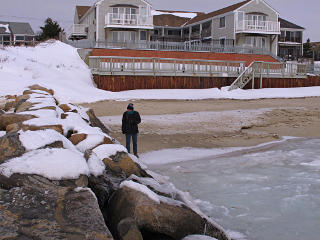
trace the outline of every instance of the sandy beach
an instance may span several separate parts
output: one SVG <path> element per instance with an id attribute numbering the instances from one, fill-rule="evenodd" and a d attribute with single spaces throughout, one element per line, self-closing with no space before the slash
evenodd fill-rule
<path id="1" fill-rule="evenodd" d="M 139 142 L 139 153 L 169 148 L 193 147 L 198 148 L 236 147 L 253 146 L 266 142 L 274 141 L 284 136 L 307 137 L 320 137 L 320 98 L 314 97 L 315 98 L 281 99 L 241 100 L 199 100 L 195 101 L 175 100 L 150 100 L 128 101 L 103 101 L 90 104 L 83 104 L 83 106 L 93 108 L 96 113 L 101 119 L 112 131 L 111 135 L 125 145 L 124 135 L 121 132 L 121 122 L 122 114 L 126 109 L 128 103 L 133 102 L 136 110 L 140 113 L 142 120 L 140 127 Z"/>

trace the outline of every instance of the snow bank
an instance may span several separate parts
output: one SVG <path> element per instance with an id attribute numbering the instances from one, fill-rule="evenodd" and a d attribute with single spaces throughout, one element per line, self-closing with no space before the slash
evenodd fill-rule
<path id="1" fill-rule="evenodd" d="M 76 179 L 80 177 L 80 175 L 89 175 L 89 169 L 85 159 L 82 155 L 76 152 L 66 149 L 39 149 L 25 154 L 20 157 L 12 159 L 0 165 L 0 173 L 8 177 L 15 173 L 26 174 L 35 174 L 40 175 L 52 180 L 71 179 Z"/>
<path id="2" fill-rule="evenodd" d="M 186 237 L 181 240 L 217 240 L 216 238 L 208 237 L 210 236 L 198 235 L 190 235 Z"/>
<path id="3" fill-rule="evenodd" d="M 81 59 L 78 54 L 76 49 L 59 41 L 42 43 L 35 47 L 8 47 L 0 50 L 0 96 L 19 94 L 29 86 L 34 84 L 38 84 L 55 91 L 55 96 L 60 102 L 77 103 L 92 102 L 104 100 L 166 99 L 192 100 L 211 99 L 248 99 L 271 98 L 294 98 L 320 96 L 320 87 L 281 89 L 236 90 L 229 92 L 228 88 L 218 89 L 179 89 L 141 90 L 137 90 L 118 92 L 103 91 L 96 88 L 93 82 L 91 73 L 89 68 Z"/>
<path id="4" fill-rule="evenodd" d="M 152 191 L 147 187 L 141 184 L 133 182 L 134 181 L 124 181 L 120 184 L 120 188 L 127 187 L 133 189 L 142 193 L 149 197 L 152 200 L 159 204 L 160 204 L 160 200 L 158 195 Z"/>

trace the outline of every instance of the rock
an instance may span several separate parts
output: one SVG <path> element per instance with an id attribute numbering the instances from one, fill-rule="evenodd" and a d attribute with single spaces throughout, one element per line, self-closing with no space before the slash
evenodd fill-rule
<path id="1" fill-rule="evenodd" d="M 7 190 L 1 190 L 0 199 L 0 222 L 0 239 L 86 239 L 109 240 L 113 239 L 111 234 L 106 226 L 95 197 L 89 189 L 85 188 L 73 188 L 60 186 L 40 176 L 34 176 L 28 178 L 28 184 Z"/>
<path id="2" fill-rule="evenodd" d="M 11 158 L 18 157 L 22 155 L 26 152 L 26 150 L 22 144 L 19 139 L 19 134 L 17 133 L 10 133 L 0 138 L 0 164 L 1 164 L 6 160 Z"/>
<path id="3" fill-rule="evenodd" d="M 70 109 L 69 105 L 65 104 L 62 104 L 58 106 L 65 112 L 70 112 L 71 111 L 71 107 Z"/>
<path id="4" fill-rule="evenodd" d="M 7 126 L 11 124 L 20 123 L 37 117 L 33 116 L 34 115 L 26 115 L 10 113 L 8 114 L 4 114 L 0 115 L 0 131 L 2 131 L 6 130 Z"/>
<path id="5" fill-rule="evenodd" d="M 105 133 L 109 135 L 110 134 L 110 130 L 97 118 L 93 110 L 91 109 L 90 109 L 86 112 L 89 118 L 90 122 L 90 126 L 94 127 L 98 127 L 99 128 Z"/>
<path id="6" fill-rule="evenodd" d="M 5 113 L 4 111 L 0 109 L 0 115 L 1 115 Z"/>
<path id="7" fill-rule="evenodd" d="M 7 101 L 4 107 L 5 112 L 6 111 L 10 111 L 10 110 L 15 108 L 16 104 L 17 104 L 16 101 Z"/>
<path id="8" fill-rule="evenodd" d="M 63 127 L 60 125 L 46 125 L 40 126 L 26 125 L 19 123 L 17 124 L 11 124 L 7 126 L 6 131 L 7 133 L 12 132 L 16 132 L 21 130 L 26 131 L 36 131 L 41 130 L 52 129 L 63 135 L 64 135 Z"/>
<path id="9" fill-rule="evenodd" d="M 119 151 L 116 155 L 112 156 L 111 155 L 111 159 L 107 158 L 106 157 L 103 161 L 106 167 L 106 169 L 117 174 L 120 172 L 124 172 L 126 176 L 127 177 L 128 177 L 133 174 L 139 177 L 152 177 L 145 172 L 138 164 L 133 161 L 127 153 L 121 152 L 120 154 Z"/>
<path id="10" fill-rule="evenodd" d="M 41 94 L 45 96 L 46 95 L 48 95 L 47 92 L 38 92 L 31 90 L 25 90 L 23 93 L 23 95 L 40 94 Z"/>
<path id="11" fill-rule="evenodd" d="M 219 240 L 229 240 L 228 236 L 219 227 L 215 226 L 207 220 L 183 204 L 179 205 L 176 204 L 172 205 L 162 201 L 159 203 L 153 200 L 143 193 L 125 186 L 116 191 L 109 200 L 108 213 L 109 218 L 107 222 L 110 230 L 112 231 L 116 239 L 120 237 L 120 233 L 121 221 L 128 218 L 135 219 L 137 225 L 144 239 L 157 239 L 180 240 L 186 236 L 196 234 L 202 234 L 205 232 L 206 234 Z"/>
<path id="12" fill-rule="evenodd" d="M 33 103 L 25 101 L 23 102 L 19 102 L 16 106 L 14 110 L 15 113 L 18 113 L 27 111 L 31 108 L 36 104 L 38 103 Z"/>
<path id="13" fill-rule="evenodd" d="M 127 219 L 124 219 L 119 222 L 117 231 L 118 231 L 120 238 L 120 240 L 143 240 L 142 234 L 141 233 L 138 228 L 134 219 L 130 218 L 125 218 Z"/>
<path id="14" fill-rule="evenodd" d="M 30 90 L 39 90 L 49 93 L 50 95 L 54 95 L 54 91 L 52 89 L 48 89 L 39 85 L 36 84 L 28 87 Z"/>
<path id="15" fill-rule="evenodd" d="M 68 139 L 75 145 L 76 145 L 87 138 L 87 134 L 74 134 Z"/>

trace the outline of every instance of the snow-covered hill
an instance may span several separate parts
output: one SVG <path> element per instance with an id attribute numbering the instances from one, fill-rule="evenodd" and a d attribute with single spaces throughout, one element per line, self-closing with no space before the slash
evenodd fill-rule
<path id="1" fill-rule="evenodd" d="M 8 47 L 4 49 L 0 49 L 0 96 L 19 94 L 30 85 L 37 84 L 54 90 L 56 97 L 59 101 L 73 103 L 95 102 L 95 101 L 116 99 L 116 100 L 139 99 L 179 99 L 183 100 L 188 99 L 192 100 L 205 99 L 246 99 L 269 98 L 282 98 L 305 97 L 320 96 L 320 87 L 284 89 L 235 90 L 229 93 L 226 88 L 220 89 L 182 89 L 142 90 L 126 91 L 117 93 L 100 90 L 95 87 L 89 68 L 81 59 L 78 54 L 76 49 L 68 45 L 58 41 L 51 41 L 42 43 L 35 47 Z"/>

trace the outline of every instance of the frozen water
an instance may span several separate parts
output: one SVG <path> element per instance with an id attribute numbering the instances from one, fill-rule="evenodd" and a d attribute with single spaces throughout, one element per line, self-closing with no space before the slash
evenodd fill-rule
<path id="1" fill-rule="evenodd" d="M 229 229 L 235 239 L 260 240 L 280 239 L 285 240 L 299 240 L 303 239 L 314 240 L 319 240 L 320 232 L 319 224 L 320 220 L 320 139 L 292 139 L 266 149 L 240 155 L 209 158 L 205 160 L 199 160 L 150 166 L 151 170 L 170 177 L 171 181 L 181 190 L 190 192 L 197 200 L 200 209 L 221 224 L 225 229 Z"/>

